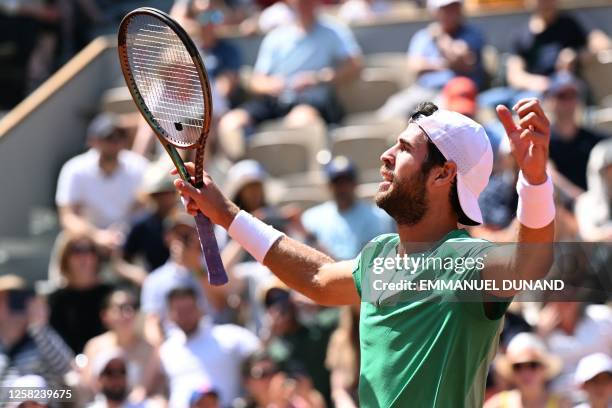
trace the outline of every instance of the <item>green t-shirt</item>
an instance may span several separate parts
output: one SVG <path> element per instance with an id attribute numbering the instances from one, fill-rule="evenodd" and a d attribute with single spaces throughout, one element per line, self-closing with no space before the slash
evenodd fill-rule
<path id="1" fill-rule="evenodd" d="M 426 268 L 400 269 L 393 268 L 392 275 L 373 274 L 375 258 L 395 257 L 400 239 L 396 233 L 377 237 L 360 253 L 353 277 L 361 299 L 360 334 L 361 364 L 359 390 L 360 406 L 365 408 L 384 407 L 482 407 L 486 377 L 489 365 L 496 352 L 499 334 L 503 325 L 501 319 L 508 303 L 497 303 L 494 308 L 495 314 L 492 319 L 486 316 L 482 302 L 453 290 L 386 291 L 373 289 L 373 282 L 380 278 L 387 281 L 432 279 L 444 281 L 480 279 L 479 270 L 474 264 L 470 270 L 461 269 L 461 274 L 447 267 L 440 268 L 440 263 L 422 264 Z M 454 230 L 425 253 L 411 254 L 412 258 L 451 260 L 482 257 L 494 245 L 486 241 L 471 238 L 465 230 Z"/>

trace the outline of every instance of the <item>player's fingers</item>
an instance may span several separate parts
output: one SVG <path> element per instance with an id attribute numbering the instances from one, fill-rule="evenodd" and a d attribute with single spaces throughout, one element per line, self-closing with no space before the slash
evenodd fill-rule
<path id="1" fill-rule="evenodd" d="M 523 129 L 530 129 L 530 127 L 535 131 L 544 134 L 549 134 L 549 124 L 547 120 L 535 112 L 531 112 L 519 120 L 519 126 Z"/>
<path id="2" fill-rule="evenodd" d="M 515 110 L 520 118 L 521 118 L 531 113 L 534 113 L 546 120 L 546 116 L 540 103 L 538 99 L 532 99 L 527 102 L 518 106 Z"/>
<path id="3" fill-rule="evenodd" d="M 547 144 L 546 137 L 540 133 L 535 131 L 532 129 L 526 129 L 521 132 L 520 137 L 521 142 L 525 142 L 528 141 L 532 142 L 534 146 L 546 146 Z"/>
<path id="4" fill-rule="evenodd" d="M 508 135 L 519 129 L 513 120 L 511 111 L 506 107 L 502 105 L 498 105 L 496 108 L 497 115 L 505 130 Z"/>
<path id="5" fill-rule="evenodd" d="M 517 112 L 522 108 L 526 106 L 534 103 L 534 101 L 538 102 L 537 98 L 524 98 L 520 100 L 512 107 L 513 112 L 514 111 Z"/>
<path id="6" fill-rule="evenodd" d="M 187 197 L 194 199 L 198 196 L 199 192 L 199 190 L 194 187 L 189 183 L 186 182 L 181 179 L 177 179 L 175 180 L 174 181 L 174 185 L 181 195 Z"/>

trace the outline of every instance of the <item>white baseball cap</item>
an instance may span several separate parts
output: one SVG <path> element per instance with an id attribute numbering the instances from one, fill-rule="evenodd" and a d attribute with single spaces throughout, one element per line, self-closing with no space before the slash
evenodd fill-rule
<path id="1" fill-rule="evenodd" d="M 427 4 L 427 8 L 430 10 L 436 10 L 454 3 L 459 3 L 463 4 L 463 0 L 428 0 Z"/>
<path id="2" fill-rule="evenodd" d="M 598 375 L 607 372 L 612 373 L 612 358 L 608 355 L 604 353 L 595 353 L 582 358 L 578 363 L 574 377 L 577 384 L 582 384 L 592 379 Z"/>
<path id="3" fill-rule="evenodd" d="M 419 118 L 415 121 L 433 142 L 447 160 L 455 162 L 457 166 L 457 189 L 460 206 L 464 213 L 473 223 L 467 223 L 460 219 L 461 224 L 472 225 L 480 224 L 484 221 L 478 202 L 479 196 L 487 185 L 492 171 L 493 163 L 493 153 L 489 139 L 483 127 L 473 120 L 459 113 L 446 110 L 438 110 L 431 115 Z"/>

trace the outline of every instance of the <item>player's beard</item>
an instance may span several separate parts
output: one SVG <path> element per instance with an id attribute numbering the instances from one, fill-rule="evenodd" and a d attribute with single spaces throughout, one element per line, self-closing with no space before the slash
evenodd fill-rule
<path id="1" fill-rule="evenodd" d="M 386 191 L 378 192 L 375 197 L 375 201 L 378 206 L 385 211 L 395 220 L 398 225 L 402 225 L 409 226 L 417 224 L 424 216 L 428 208 L 428 201 L 425 183 L 427 175 L 419 171 L 407 180 L 403 181 L 394 176 L 391 182 L 391 185 Z"/>

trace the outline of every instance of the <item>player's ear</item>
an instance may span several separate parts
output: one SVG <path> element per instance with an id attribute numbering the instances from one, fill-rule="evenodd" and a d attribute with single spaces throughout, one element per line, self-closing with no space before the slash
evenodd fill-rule
<path id="1" fill-rule="evenodd" d="M 457 172 L 457 168 L 455 163 L 451 161 L 447 161 L 444 165 L 436 168 L 432 171 L 435 171 L 435 176 L 433 181 L 435 186 L 441 186 L 450 185 L 454 179 Z"/>

